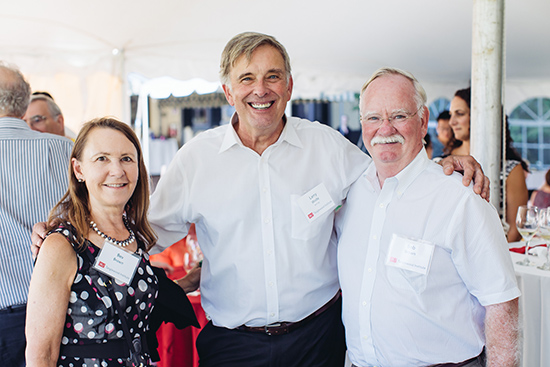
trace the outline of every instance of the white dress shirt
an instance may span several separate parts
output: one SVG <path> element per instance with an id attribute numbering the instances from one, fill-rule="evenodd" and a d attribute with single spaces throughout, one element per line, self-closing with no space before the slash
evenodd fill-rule
<path id="1" fill-rule="evenodd" d="M 350 186 L 366 168 L 371 160 L 337 131 L 319 123 L 297 118 L 288 118 L 278 141 L 266 149 L 261 156 L 243 145 L 233 127 L 238 118 L 234 115 L 230 124 L 201 133 L 182 147 L 161 179 L 151 199 L 150 220 L 158 234 L 160 247 L 165 248 L 185 236 L 190 223 L 195 223 L 198 241 L 204 256 L 201 278 L 201 294 L 203 307 L 215 325 L 233 328 L 241 325 L 260 326 L 283 321 L 295 322 L 305 318 L 332 298 L 339 289 L 336 265 L 336 247 L 330 244 L 335 209 L 344 201 Z M 310 222 L 298 203 L 300 198 L 319 185 L 324 186 L 333 203 L 328 211 Z"/>
<path id="2" fill-rule="evenodd" d="M 506 241 L 497 211 L 469 188 L 463 186 L 460 175 L 445 176 L 442 167 L 430 161 L 423 149 L 410 164 L 396 176 L 386 179 L 381 190 L 373 163 L 350 189 L 346 203 L 336 216 L 335 225 L 338 236 L 338 262 L 340 282 L 343 293 L 343 318 L 346 329 L 346 338 L 350 359 L 356 366 L 425 366 L 438 363 L 463 361 L 476 356 L 481 352 L 485 342 L 484 329 L 485 306 L 509 301 L 520 295 Z M 413 249 L 424 249 L 426 244 L 435 245 L 430 265 L 426 274 L 387 265 L 395 260 L 396 253 L 388 254 L 394 233 L 415 240 Z"/>

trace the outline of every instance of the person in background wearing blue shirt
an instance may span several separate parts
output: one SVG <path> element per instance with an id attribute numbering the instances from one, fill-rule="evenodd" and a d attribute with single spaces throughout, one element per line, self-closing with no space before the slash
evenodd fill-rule
<path id="1" fill-rule="evenodd" d="M 0 62 L 0 360 L 3 366 L 17 367 L 25 365 L 24 355 L 25 349 L 25 325 L 27 294 L 33 263 L 30 248 L 32 226 L 36 223 L 46 220 L 49 211 L 63 195 L 68 186 L 67 174 L 72 142 L 68 139 L 55 135 L 33 131 L 22 119 L 27 109 L 30 97 L 30 87 L 16 67 Z"/>

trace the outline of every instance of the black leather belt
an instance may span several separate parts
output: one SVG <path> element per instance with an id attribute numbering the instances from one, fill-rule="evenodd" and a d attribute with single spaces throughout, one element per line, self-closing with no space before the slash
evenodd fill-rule
<path id="1" fill-rule="evenodd" d="M 9 306 L 0 310 L 0 314 L 12 313 L 18 311 L 22 310 L 26 308 L 26 304 L 23 304 L 19 305 Z"/>
<path id="2" fill-rule="evenodd" d="M 324 305 L 316 311 L 305 318 L 297 322 L 284 322 L 274 323 L 269 325 L 257 327 L 251 327 L 244 325 L 239 326 L 236 329 L 250 332 L 261 333 L 269 335 L 280 335 L 287 334 L 311 321 L 316 317 L 320 315 L 324 312 L 331 306 L 339 300 L 341 295 L 339 290 L 336 295 L 329 301 Z"/>

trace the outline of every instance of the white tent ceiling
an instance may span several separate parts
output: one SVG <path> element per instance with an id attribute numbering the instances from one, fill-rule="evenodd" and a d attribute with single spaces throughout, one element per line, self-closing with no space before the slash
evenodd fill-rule
<path id="1" fill-rule="evenodd" d="M 121 91 L 128 73 L 137 73 L 148 78 L 168 76 L 183 80 L 200 78 L 213 82 L 217 81 L 219 58 L 225 43 L 236 33 L 251 30 L 274 35 L 285 45 L 291 57 L 295 86 L 294 97 L 315 97 L 357 90 L 368 76 L 380 66 L 391 65 L 413 72 L 427 88 L 430 99 L 442 96 L 450 97 L 456 88 L 468 85 L 470 72 L 473 0 L 444 1 L 440 0 L 285 0 L 272 1 L 254 0 L 157 0 L 100 0 L 88 1 L 48 0 L 17 0 L 3 3 L 0 15 L 0 59 L 17 64 L 29 78 L 35 89 L 52 89 L 63 110 L 80 110 L 79 122 L 89 113 L 118 114 L 121 108 L 103 102 L 99 111 L 90 111 L 90 101 L 101 99 L 96 90 L 109 87 L 114 95 Z M 550 23 L 546 20 L 550 12 L 550 0 L 513 0 L 506 3 L 506 70 L 508 85 L 506 96 L 515 103 L 525 98 L 537 95 L 550 95 Z M 81 100 L 63 104 L 76 94 Z"/>

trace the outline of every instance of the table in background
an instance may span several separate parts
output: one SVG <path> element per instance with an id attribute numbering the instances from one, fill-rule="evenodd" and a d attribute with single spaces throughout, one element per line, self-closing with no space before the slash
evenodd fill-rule
<path id="1" fill-rule="evenodd" d="M 190 326 L 181 330 L 176 328 L 174 324 L 170 323 L 163 323 L 157 332 L 157 337 L 159 344 L 158 348 L 160 360 L 157 364 L 158 367 L 198 367 L 199 363 L 198 354 L 195 345 L 196 340 L 201 329 Z M 201 306 L 201 298 L 199 293 L 195 295 L 188 295 L 198 320 L 202 329 L 208 321 L 206 318 L 205 313 Z M 181 269 L 169 277 L 173 279 L 178 279 L 185 275 L 185 271 Z"/>
<path id="2" fill-rule="evenodd" d="M 517 265 L 516 262 L 523 259 L 525 255 L 511 252 L 512 259 L 519 288 L 522 294 L 519 300 L 520 314 L 520 324 L 523 330 L 522 362 L 522 366 L 527 367 L 546 367 L 550 366 L 550 271 L 539 270 L 534 266 L 525 266 Z M 530 260 L 535 261 L 537 265 L 542 264 L 546 259 L 534 256 L 529 256 Z M 518 247 L 525 244 L 516 244 Z"/>

